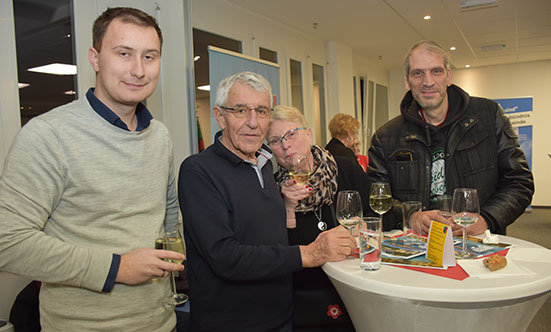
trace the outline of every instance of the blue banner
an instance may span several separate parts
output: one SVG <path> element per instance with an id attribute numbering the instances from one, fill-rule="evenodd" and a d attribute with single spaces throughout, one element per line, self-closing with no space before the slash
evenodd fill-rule
<path id="1" fill-rule="evenodd" d="M 504 110 L 506 114 L 524 112 L 531 112 L 533 109 L 533 98 L 529 97 L 530 98 L 519 98 L 497 99 L 494 100 L 499 103 Z"/>

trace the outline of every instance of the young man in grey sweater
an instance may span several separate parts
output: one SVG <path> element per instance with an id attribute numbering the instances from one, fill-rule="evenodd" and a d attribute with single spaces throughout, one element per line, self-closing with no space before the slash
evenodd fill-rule
<path id="1" fill-rule="evenodd" d="M 177 223 L 177 200 L 173 170 L 172 145 L 167 128 L 153 118 L 142 102 L 152 94 L 158 81 L 162 42 L 161 32 L 154 18 L 139 10 L 128 8 L 110 8 L 94 22 L 93 33 L 94 46 L 89 49 L 89 60 L 96 73 L 96 87 L 89 90 L 85 97 L 36 117 L 23 127 L 13 143 L 0 182 L 0 270 L 22 275 L 42 282 L 40 297 L 40 316 L 43 331 L 139 330 L 144 331 L 172 331 L 176 322 L 173 306 L 167 305 L 169 272 L 183 270 L 183 265 L 162 261 L 168 258 L 183 260 L 183 254 L 154 249 L 155 238 L 164 225 Z"/>

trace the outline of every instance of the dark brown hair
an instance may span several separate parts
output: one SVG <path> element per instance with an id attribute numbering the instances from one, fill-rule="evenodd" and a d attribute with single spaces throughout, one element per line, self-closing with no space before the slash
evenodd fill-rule
<path id="1" fill-rule="evenodd" d="M 118 7 L 114 8 L 109 8 L 106 10 L 95 20 L 92 31 L 93 35 L 93 46 L 98 52 L 100 51 L 104 35 L 109 25 L 113 20 L 118 19 L 125 23 L 130 23 L 144 27 L 152 27 L 156 30 L 160 43 L 161 49 L 162 47 L 163 39 L 160 27 L 159 27 L 155 18 L 144 12 L 135 8 L 123 7 Z"/>

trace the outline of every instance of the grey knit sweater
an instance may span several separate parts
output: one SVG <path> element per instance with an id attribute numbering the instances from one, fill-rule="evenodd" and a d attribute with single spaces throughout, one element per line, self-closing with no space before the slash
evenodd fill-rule
<path id="1" fill-rule="evenodd" d="M 12 144 L 0 182 L 0 270 L 22 275 L 43 282 L 40 297 L 40 312 L 43 331 L 170 331 L 175 325 L 174 307 L 162 304 L 168 295 L 168 280 L 159 278 L 134 287 L 116 283 L 111 293 L 102 292 L 111 264 L 113 253 L 124 254 L 136 248 L 153 247 L 155 238 L 164 223 L 176 223 L 178 219 L 177 199 L 173 176 L 172 144 L 168 131 L 162 123 L 152 119 L 150 126 L 141 132 L 130 132 L 111 125 L 92 109 L 85 97 L 37 117 L 24 126 Z"/>

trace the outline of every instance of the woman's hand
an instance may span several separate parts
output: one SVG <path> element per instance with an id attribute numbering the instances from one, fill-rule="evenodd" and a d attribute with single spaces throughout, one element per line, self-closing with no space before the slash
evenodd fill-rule
<path id="1" fill-rule="evenodd" d="M 296 227 L 295 209 L 298 204 L 298 201 L 305 198 L 309 196 L 312 190 L 312 188 L 307 185 L 301 185 L 297 184 L 295 180 L 289 179 L 282 184 L 281 189 L 285 204 L 287 217 L 286 218 L 286 228 L 292 229 Z"/>
<path id="2" fill-rule="evenodd" d="M 309 196 L 313 189 L 310 186 L 302 184 L 298 184 L 294 179 L 289 179 L 282 184 L 281 189 L 287 210 L 294 210 L 297 205 L 298 205 L 298 201 L 303 199 Z"/>

